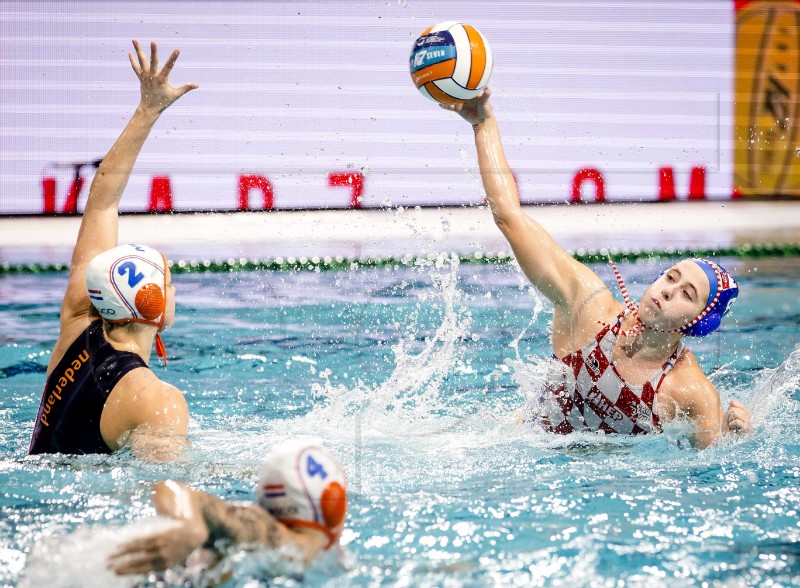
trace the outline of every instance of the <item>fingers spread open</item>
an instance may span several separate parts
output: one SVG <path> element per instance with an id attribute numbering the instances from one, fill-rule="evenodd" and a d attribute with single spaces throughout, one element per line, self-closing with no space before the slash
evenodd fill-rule
<path id="1" fill-rule="evenodd" d="M 154 76 L 158 71 L 158 56 L 157 45 L 155 42 L 151 42 L 151 46 L 150 48 L 151 52 L 150 61 L 150 69 Z"/>
<path id="2" fill-rule="evenodd" d="M 136 62 L 135 58 L 131 52 L 128 52 L 128 56 L 131 63 L 133 69 L 137 77 L 141 80 L 142 75 L 142 71 L 141 69 Z"/>
<path id="3" fill-rule="evenodd" d="M 190 91 L 198 88 L 199 86 L 197 84 L 189 83 L 191 84 L 186 84 L 178 88 L 177 90 L 179 94 L 179 97 Z"/>
<path id="4" fill-rule="evenodd" d="M 137 40 L 133 40 L 133 44 L 137 55 L 139 64 L 140 72 L 145 73 L 148 71 L 146 58 L 140 45 Z"/>
<path id="5" fill-rule="evenodd" d="M 164 66 L 161 72 L 161 76 L 166 79 L 171 71 L 180 53 L 178 49 L 175 49 L 171 54 Z"/>

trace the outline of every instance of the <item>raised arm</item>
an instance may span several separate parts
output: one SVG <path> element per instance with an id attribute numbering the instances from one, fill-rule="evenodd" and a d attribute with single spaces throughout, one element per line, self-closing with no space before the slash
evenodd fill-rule
<path id="1" fill-rule="evenodd" d="M 163 111 L 184 94 L 198 86 L 194 84 L 187 84 L 175 89 L 169 84 L 168 77 L 179 55 L 179 50 L 174 50 L 161 70 L 158 69 L 158 55 L 156 43 L 151 43 L 151 52 L 149 62 L 137 41 L 133 41 L 136 55 L 129 53 L 129 58 L 134 71 L 140 81 L 141 95 L 140 103 L 123 131 L 100 164 L 91 185 L 70 267 L 70 275 L 61 315 L 61 326 L 89 314 L 91 307 L 85 285 L 86 267 L 93 257 L 117 245 L 118 233 L 118 209 L 120 200 L 138 155 L 153 126 Z"/>
<path id="2" fill-rule="evenodd" d="M 604 286 L 599 277 L 586 266 L 578 262 L 554 240 L 540 224 L 525 214 L 520 205 L 517 185 L 504 153 L 498 125 L 489 102 L 490 92 L 488 88 L 479 97 L 458 105 L 440 105 L 446 109 L 457 113 L 473 126 L 480 173 L 495 222 L 508 241 L 522 269 L 534 286 L 556 305 L 568 310 L 585 299 L 587 295 Z"/>

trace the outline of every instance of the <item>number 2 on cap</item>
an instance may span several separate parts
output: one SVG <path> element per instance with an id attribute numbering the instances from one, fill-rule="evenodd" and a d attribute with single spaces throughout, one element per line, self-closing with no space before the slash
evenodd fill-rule
<path id="1" fill-rule="evenodd" d="M 309 477 L 313 477 L 318 473 L 322 479 L 326 479 L 327 475 L 322 465 L 318 463 L 309 455 L 307 459 L 307 472 Z"/>
<path id="2" fill-rule="evenodd" d="M 118 267 L 117 272 L 120 276 L 124 276 L 127 272 L 128 276 L 128 286 L 131 288 L 135 287 L 138 283 L 142 281 L 145 277 L 143 273 L 137 273 L 135 264 L 131 261 L 127 261 Z"/>

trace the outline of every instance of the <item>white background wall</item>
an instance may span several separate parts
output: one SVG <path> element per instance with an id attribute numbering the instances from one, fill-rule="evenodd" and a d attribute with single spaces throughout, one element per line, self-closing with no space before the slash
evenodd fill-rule
<path id="1" fill-rule="evenodd" d="M 476 26 L 493 45 L 495 68 L 490 85 L 508 156 L 526 201 L 568 201 L 574 174 L 583 167 L 599 168 L 605 179 L 607 200 L 652 200 L 658 198 L 658 167 L 674 166 L 678 198 L 686 196 L 690 167 L 705 166 L 708 198 L 730 198 L 732 170 L 733 3 L 726 0 L 681 2 L 485 1 L 155 2 L 22 2 L 0 1 L 0 213 L 36 213 L 42 210 L 41 175 L 48 163 L 97 159 L 108 150 L 138 102 L 138 83 L 125 57 L 132 38 L 157 41 L 164 60 L 175 46 L 183 51 L 171 78 L 175 83 L 196 82 L 202 86 L 166 111 L 144 148 L 122 203 L 124 211 L 146 210 L 152 175 L 171 176 L 175 209 L 234 209 L 238 204 L 237 179 L 241 173 L 267 175 L 274 184 L 276 208 L 343 207 L 350 203 L 347 189 L 328 187 L 327 174 L 339 171 L 363 171 L 366 175 L 364 206 L 464 204 L 482 201 L 470 126 L 421 97 L 409 79 L 408 57 L 413 40 L 429 25 L 444 20 L 460 20 Z M 57 172 L 60 208 L 71 172 Z"/>

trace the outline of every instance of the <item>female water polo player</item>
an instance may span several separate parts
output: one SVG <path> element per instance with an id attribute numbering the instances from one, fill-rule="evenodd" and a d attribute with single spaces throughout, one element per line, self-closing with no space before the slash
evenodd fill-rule
<path id="1" fill-rule="evenodd" d="M 345 475 L 342 466 L 332 454 L 318 445 L 301 440 L 290 440 L 273 447 L 263 460 L 256 489 L 257 504 L 236 505 L 172 481 L 161 482 L 154 489 L 153 502 L 158 513 L 176 520 L 177 526 L 122 544 L 109 559 L 108 566 L 119 574 L 134 574 L 166 569 L 183 562 L 190 556 L 202 566 L 213 566 L 197 550 L 202 547 L 213 548 L 219 539 L 239 544 L 260 544 L 273 549 L 287 544 L 296 547 L 305 563 L 337 543 L 344 526 L 347 504 Z"/>
<path id="2" fill-rule="evenodd" d="M 140 81 L 141 99 L 130 121 L 101 163 L 91 185 L 71 263 L 69 279 L 61 311 L 59 335 L 47 369 L 47 380 L 40 404 L 29 453 L 109 453 L 130 444 L 135 454 L 151 460 L 172 457 L 183 445 L 188 425 L 188 408 L 180 390 L 159 380 L 148 366 L 154 339 L 158 354 L 167 360 L 159 334 L 174 321 L 174 289 L 164 257 L 152 248 L 138 245 L 118 246 L 118 205 L 140 150 L 161 113 L 184 94 L 198 86 L 190 83 L 174 89 L 167 79 L 178 57 L 176 49 L 160 71 L 156 44 L 152 42 L 149 62 L 137 42 L 133 42 L 137 57 L 129 53 L 131 64 Z"/>
<path id="3" fill-rule="evenodd" d="M 593 270 L 573 259 L 540 225 L 521 210 L 516 183 L 507 162 L 487 91 L 464 104 L 441 106 L 460 115 L 473 126 L 481 176 L 495 222 L 511 245 L 518 263 L 533 285 L 554 303 L 552 346 L 557 360 L 543 394 L 526 417 L 550 431 L 564 434 L 576 431 L 634 434 L 660 432 L 662 423 L 678 417 L 690 419 L 695 425 L 691 438 L 693 446 L 704 449 L 725 433 L 750 430 L 750 413 L 739 402 L 732 402 L 725 414 L 722 410 L 718 392 L 702 371 L 695 357 L 682 343 L 684 336 L 704 336 L 716 330 L 739 291 L 732 277 L 718 264 L 704 259 L 686 259 L 667 269 L 648 287 L 638 305 L 633 304 L 615 267 L 626 304 L 619 303 Z"/>

